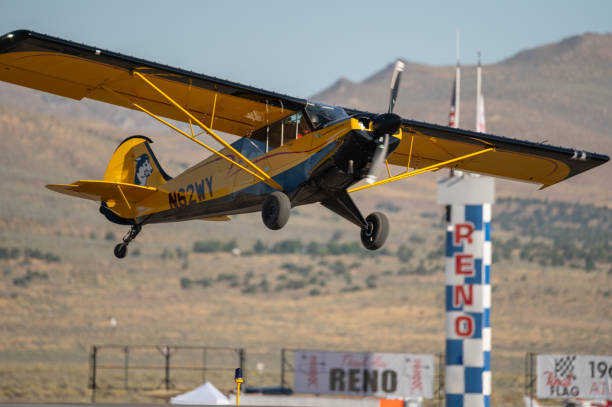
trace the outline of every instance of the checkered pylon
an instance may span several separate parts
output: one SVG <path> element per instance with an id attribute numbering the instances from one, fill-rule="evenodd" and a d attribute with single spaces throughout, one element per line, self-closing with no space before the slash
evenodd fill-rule
<path id="1" fill-rule="evenodd" d="M 490 274 L 491 252 L 490 230 L 491 204 L 477 205 L 450 205 L 450 220 L 447 224 L 446 241 L 446 361 L 445 387 L 447 407 L 490 407 L 491 373 L 490 363 L 491 341 L 490 313 L 491 299 Z"/>

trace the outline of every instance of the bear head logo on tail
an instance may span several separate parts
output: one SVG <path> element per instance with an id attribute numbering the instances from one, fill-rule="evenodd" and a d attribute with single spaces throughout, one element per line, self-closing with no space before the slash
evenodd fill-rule
<path id="1" fill-rule="evenodd" d="M 148 177 L 152 174 L 153 168 L 149 160 L 149 156 L 146 154 L 142 154 L 135 160 L 136 164 L 135 169 L 135 179 L 134 184 L 145 186 L 147 182 Z"/>

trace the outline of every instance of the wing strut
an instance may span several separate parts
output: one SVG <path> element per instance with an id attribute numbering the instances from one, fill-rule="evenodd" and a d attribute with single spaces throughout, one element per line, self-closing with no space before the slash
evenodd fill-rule
<path id="1" fill-rule="evenodd" d="M 152 117 L 215 154 L 274 188 L 278 190 L 284 190 L 281 186 L 265 172 L 239 152 L 209 128 L 160 89 L 142 74 L 134 71 L 134 75 L 140 78 L 147 84 L 161 95 L 180 111 L 186 115 L 191 125 L 192 121 L 196 123 L 199 127 L 256 171 L 254 172 L 211 147 L 200 141 L 193 136 L 179 129 L 165 120 L 136 103 L 131 101 L 122 95 L 107 87 L 102 86 L 103 89 L 122 99 L 127 99 L 131 105 L 142 111 Z"/>
<path id="2" fill-rule="evenodd" d="M 494 148 L 488 148 L 483 150 L 482 150 L 445 161 L 438 163 L 416 170 L 404 173 L 373 183 L 374 184 L 365 185 L 354 188 L 348 190 L 349 193 L 376 186 L 391 182 L 409 177 L 437 170 L 449 164 L 469 158 L 477 156 L 495 150 Z"/>
<path id="3" fill-rule="evenodd" d="M 264 171 L 239 152 L 204 124 L 188 111 L 166 94 L 142 74 L 135 71 L 134 74 L 141 79 L 166 99 L 189 118 L 195 122 L 199 127 L 230 151 L 256 171 L 260 175 L 256 177 L 261 179 L 269 185 L 278 190 L 284 189 Z M 190 139 L 194 140 L 193 138 L 189 137 Z"/>

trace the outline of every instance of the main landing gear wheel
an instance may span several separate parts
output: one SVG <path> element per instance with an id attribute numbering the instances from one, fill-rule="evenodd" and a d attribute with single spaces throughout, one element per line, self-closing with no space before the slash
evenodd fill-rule
<path id="1" fill-rule="evenodd" d="M 272 230 L 280 230 L 287 222 L 290 215 L 291 203 L 287 195 L 279 191 L 275 191 L 265 199 L 262 208 L 262 219 L 265 226 Z"/>
<path id="2" fill-rule="evenodd" d="M 141 225 L 135 224 L 137 225 L 132 225 L 130 231 L 122 238 L 123 242 L 116 245 L 114 249 L 114 255 L 120 259 L 124 258 L 127 254 L 127 248 L 130 242 L 135 239 L 142 229 Z"/>
<path id="3" fill-rule="evenodd" d="M 361 230 L 361 240 L 364 247 L 369 250 L 376 250 L 382 247 L 386 241 L 389 233 L 389 224 L 388 219 L 382 212 L 375 212 L 366 217 L 367 227 Z"/>

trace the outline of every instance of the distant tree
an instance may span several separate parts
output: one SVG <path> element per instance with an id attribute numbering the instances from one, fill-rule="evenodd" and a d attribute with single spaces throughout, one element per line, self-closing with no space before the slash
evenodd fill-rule
<path id="1" fill-rule="evenodd" d="M 585 270 L 588 272 L 595 270 L 596 266 L 595 267 L 595 263 L 591 257 L 590 256 L 585 258 Z"/>
<path id="2" fill-rule="evenodd" d="M 194 242 L 193 248 L 193 252 L 206 253 L 213 253 L 221 250 L 222 243 L 217 240 L 208 240 L 204 241 L 198 241 Z"/>
<path id="3" fill-rule="evenodd" d="M 266 246 L 262 241 L 258 239 L 253 246 L 253 251 L 258 254 L 261 254 L 266 252 Z"/>
<path id="4" fill-rule="evenodd" d="M 191 279 L 183 277 L 183 278 L 180 279 L 180 285 L 182 289 L 187 289 L 191 288 L 193 283 Z"/>
<path id="5" fill-rule="evenodd" d="M 238 247 L 237 241 L 234 239 L 231 240 L 223 245 L 222 250 L 226 252 L 230 252 L 234 249 Z"/>

